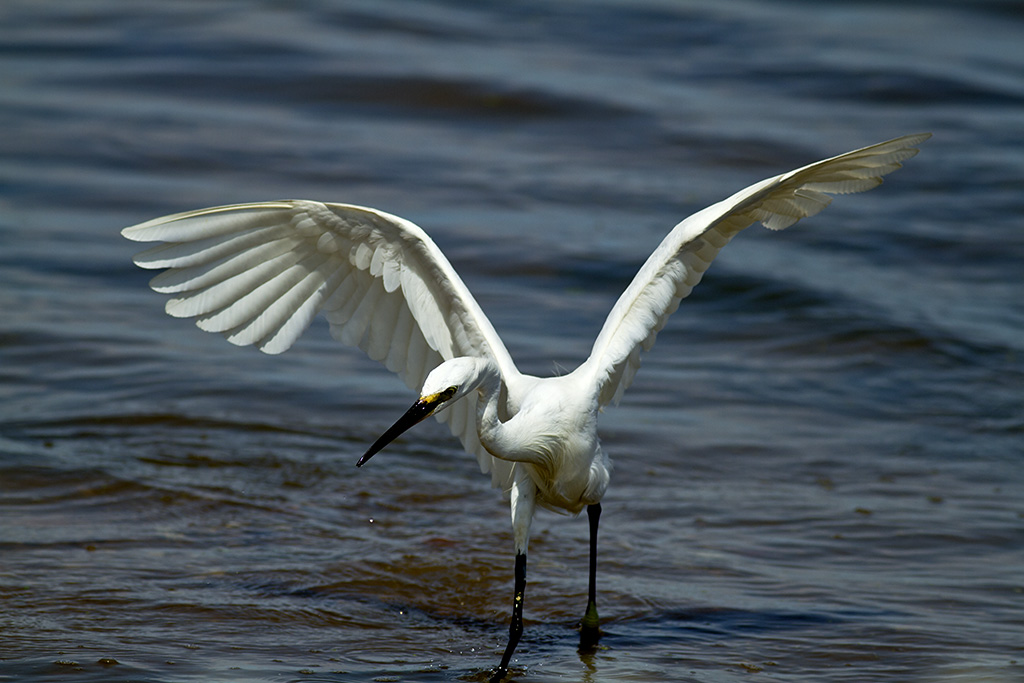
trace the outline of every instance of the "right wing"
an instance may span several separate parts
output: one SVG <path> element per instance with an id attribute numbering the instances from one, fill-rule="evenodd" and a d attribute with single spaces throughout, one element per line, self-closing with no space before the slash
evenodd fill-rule
<path id="1" fill-rule="evenodd" d="M 175 296 L 165 304 L 169 316 L 195 319 L 200 329 L 223 334 L 233 345 L 254 345 L 265 353 L 278 354 L 290 347 L 322 310 L 334 337 L 347 345 L 356 346 L 397 374 L 411 388 L 418 390 L 429 371 L 445 360 L 460 356 L 485 356 L 494 360 L 506 378 L 519 373 L 497 333 L 445 256 L 423 230 L 411 222 L 374 209 L 350 205 L 292 200 L 215 207 L 162 217 L 122 230 L 124 237 L 139 242 L 165 242 L 135 255 L 135 264 L 147 269 L 166 269 L 149 283 L 155 291 Z M 491 457 L 480 445 L 475 427 L 476 393 L 439 414 L 468 451 L 476 455 L 484 472 L 492 468 Z"/>

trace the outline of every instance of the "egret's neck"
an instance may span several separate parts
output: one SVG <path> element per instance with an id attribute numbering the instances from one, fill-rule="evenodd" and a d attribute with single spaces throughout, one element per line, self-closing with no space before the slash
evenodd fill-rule
<path id="1" fill-rule="evenodd" d="M 506 422 L 510 418 L 502 404 L 507 398 L 502 386 L 502 379 L 497 365 L 489 364 L 481 376 L 481 381 L 478 386 L 479 398 L 477 409 L 477 430 L 481 443 L 488 452 L 501 459 L 517 461 L 526 459 L 517 454 L 518 441 L 514 439 Z"/>

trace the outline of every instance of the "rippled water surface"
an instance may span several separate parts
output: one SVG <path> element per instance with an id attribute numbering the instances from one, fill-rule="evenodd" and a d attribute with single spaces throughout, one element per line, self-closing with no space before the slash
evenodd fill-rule
<path id="1" fill-rule="evenodd" d="M 603 443 L 617 464 L 602 520 L 599 602 L 605 633 L 602 650 L 581 656 L 573 629 L 586 602 L 586 521 L 540 512 L 534 524 L 524 638 L 512 663 L 515 681 L 1018 681 L 1024 678 L 1024 296 L 1024 25 L 1013 3 L 596 1 L 549 3 L 4 0 L 0 10 L 0 681 L 484 681 L 504 645 L 512 587 L 512 551 L 507 506 L 441 425 L 423 425 L 358 472 L 353 461 L 411 402 L 411 392 L 379 366 L 336 344 L 319 321 L 288 354 L 270 358 L 165 316 L 119 228 L 162 214 L 230 202 L 302 196 L 376 206 L 419 222 L 449 254 L 525 371 L 549 375 L 580 363 L 615 298 L 653 247 L 678 219 L 766 176 L 899 134 L 928 130 L 936 136 L 879 190 L 846 199 L 782 234 L 753 228 L 730 245 L 661 335 L 622 405 L 602 415 Z"/>

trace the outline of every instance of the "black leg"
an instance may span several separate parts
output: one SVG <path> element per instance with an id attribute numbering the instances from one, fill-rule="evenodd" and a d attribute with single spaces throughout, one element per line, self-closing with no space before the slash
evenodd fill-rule
<path id="1" fill-rule="evenodd" d="M 526 577 L 526 553 L 517 553 L 515 563 L 514 586 L 514 598 L 512 618 L 509 630 L 509 640 L 499 666 L 490 679 L 490 683 L 500 683 L 507 674 L 508 666 L 514 651 L 520 639 L 523 629 L 522 617 Z"/>
<path id="2" fill-rule="evenodd" d="M 597 503 L 587 507 L 590 531 L 590 556 L 588 601 L 585 614 L 581 622 L 580 637 L 580 650 L 590 650 L 595 647 L 600 637 L 599 622 L 596 601 L 597 537 L 601 506 Z"/>

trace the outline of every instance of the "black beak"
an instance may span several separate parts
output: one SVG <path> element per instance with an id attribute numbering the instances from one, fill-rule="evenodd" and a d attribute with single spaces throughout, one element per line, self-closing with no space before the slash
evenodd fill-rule
<path id="1" fill-rule="evenodd" d="M 424 419 L 430 416 L 443 401 L 441 395 L 434 395 L 417 401 L 400 419 L 375 441 L 358 461 L 355 466 L 360 467 L 373 456 L 407 430 Z"/>

